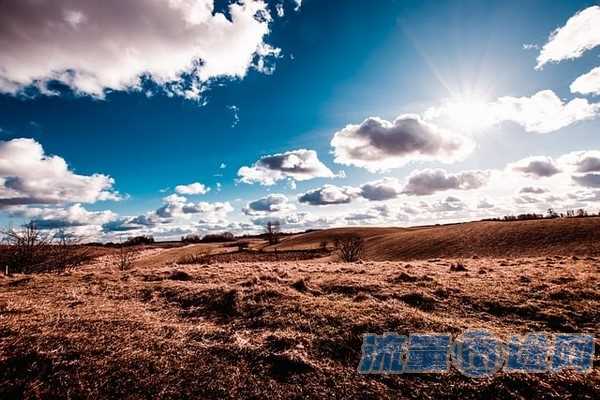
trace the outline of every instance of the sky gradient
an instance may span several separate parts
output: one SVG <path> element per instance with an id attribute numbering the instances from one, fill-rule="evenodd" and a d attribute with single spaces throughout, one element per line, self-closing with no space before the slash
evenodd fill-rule
<path id="1" fill-rule="evenodd" d="M 191 233 L 260 231 L 266 221 L 279 219 L 287 230 L 353 225 L 386 225 L 403 226 L 460 221 L 531 212 L 583 208 L 600 211 L 600 8 L 595 1 L 380 1 L 368 5 L 363 1 L 256 1 L 232 2 L 204 0 L 105 2 L 101 8 L 93 1 L 8 1 L 0 17 L 0 224 L 33 220 L 46 229 L 66 228 L 93 240 L 117 240 L 121 237 L 147 233 L 166 240 Z"/>

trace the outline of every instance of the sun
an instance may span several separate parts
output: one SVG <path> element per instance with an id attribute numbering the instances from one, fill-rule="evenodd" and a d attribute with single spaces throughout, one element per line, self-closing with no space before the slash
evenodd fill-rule
<path id="1" fill-rule="evenodd" d="M 465 95 L 449 99 L 444 106 L 444 113 L 451 122 L 456 127 L 471 133 L 474 133 L 490 125 L 493 118 L 492 105 L 487 101 L 481 97 L 469 95 Z"/>

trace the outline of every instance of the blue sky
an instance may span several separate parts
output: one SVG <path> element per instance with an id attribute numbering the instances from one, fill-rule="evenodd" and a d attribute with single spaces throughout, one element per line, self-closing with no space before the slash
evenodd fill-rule
<path id="1" fill-rule="evenodd" d="M 214 15 L 220 11 L 231 20 L 230 2 L 218 1 L 211 13 L 189 23 L 193 1 L 183 1 L 175 13 L 163 13 L 166 1 L 134 2 L 117 18 L 119 2 L 109 2 L 115 13 L 102 13 L 90 2 L 60 1 L 42 6 L 10 1 L 0 34 L 0 120 L 0 139 L 5 145 L 5 164 L 18 155 L 7 144 L 19 138 L 33 138 L 26 146 L 40 145 L 45 155 L 57 155 L 67 163 L 69 173 L 83 178 L 103 173 L 114 181 L 104 191 L 113 195 L 70 196 L 66 191 L 41 199 L 31 192 L 42 184 L 67 185 L 63 180 L 52 183 L 37 172 L 0 168 L 5 187 L 0 197 L 11 200 L 0 205 L 0 221 L 44 220 L 102 238 L 145 232 L 167 237 L 181 233 L 257 229 L 266 218 L 279 218 L 291 229 L 351 224 L 404 225 L 480 218 L 515 212 L 544 211 L 549 204 L 557 208 L 583 207 L 598 208 L 597 176 L 583 178 L 581 164 L 595 159 L 600 146 L 597 78 L 584 81 L 585 93 L 572 91 L 571 83 L 600 65 L 597 33 L 586 27 L 597 18 L 593 2 L 561 1 L 380 1 L 368 5 L 363 1 L 276 1 L 265 4 L 249 0 L 241 6 L 261 11 L 256 24 L 235 23 L 220 36 L 215 33 L 220 26 Z M 455 138 L 462 141 L 459 149 L 440 145 L 434 150 L 414 149 L 401 153 L 375 146 L 383 165 L 348 158 L 351 134 L 374 140 L 374 133 L 357 127 L 367 118 L 376 117 L 389 124 L 402 115 L 411 115 L 419 128 L 406 134 L 405 125 L 383 127 L 388 146 L 404 146 L 407 140 L 433 140 Z M 267 185 L 264 174 L 250 182 L 238 173 L 243 166 L 252 168 L 261 157 L 300 150 L 315 150 L 317 159 L 305 159 L 309 172 L 286 174 Z M 125 19 L 129 12 L 146 12 L 161 30 L 155 42 L 165 45 L 169 51 L 135 33 L 137 18 Z M 177 186 L 197 182 L 211 189 L 203 194 L 182 194 L 167 200 Z M 547 157 L 560 173 L 540 176 L 529 157 Z M 191 54 L 212 68 L 181 71 L 182 65 L 175 62 Z M 407 189 L 414 174 L 436 187 L 414 193 Z M 375 181 L 386 196 L 367 199 L 360 186 Z M 331 145 L 332 138 L 350 124 L 355 125 L 338 147 Z M 202 212 L 182 212 L 186 204 L 206 203 Z M 99 36 L 90 34 L 92 25 L 101 22 L 108 28 Z M 210 215 L 217 203 L 228 203 L 232 210 Z M 156 218 L 157 209 L 170 204 L 170 214 Z M 550 36 L 555 29 L 565 29 L 565 40 L 559 34 L 555 44 Z M 546 44 L 550 58 L 536 70 Z M 186 39 L 200 42 L 199 50 L 185 48 Z M 141 215 L 155 220 L 137 225 L 131 220 Z M 111 40 L 120 47 L 111 54 L 104 45 Z M 189 32 L 181 32 L 181 17 L 191 25 Z M 298 199 L 308 192 L 312 193 L 313 203 Z M 181 89 L 200 88 L 201 93 L 186 94 Z M 328 184 L 328 197 L 315 191 Z M 65 27 L 53 28 L 47 21 L 59 21 Z M 520 192 L 532 186 L 540 193 Z M 575 98 L 586 102 L 565 106 Z M 263 198 L 262 207 L 251 202 Z M 566 29 L 579 32 L 568 37 Z M 31 39 L 20 44 L 25 33 Z M 199 0 L 203 7 L 213 1 Z M 115 63 L 104 63 L 108 55 Z M 493 207 L 479 207 L 485 201 Z"/>

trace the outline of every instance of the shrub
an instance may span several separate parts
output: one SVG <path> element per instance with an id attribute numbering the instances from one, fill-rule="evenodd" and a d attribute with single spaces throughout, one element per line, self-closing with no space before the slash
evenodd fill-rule
<path id="1" fill-rule="evenodd" d="M 78 266 L 91 259 L 88 249 L 79 245 L 79 240 L 76 236 L 68 234 L 62 231 L 53 234 L 43 230 L 38 229 L 35 223 L 31 222 L 18 229 L 10 228 L 2 232 L 3 240 L 6 246 L 0 255 L 0 262 L 6 273 L 64 272 Z"/>
<path id="2" fill-rule="evenodd" d="M 135 251 L 132 247 L 125 245 L 121 245 L 118 252 L 117 257 L 117 265 L 120 270 L 123 271 L 130 269 L 132 265 L 134 258 Z"/>
<path id="3" fill-rule="evenodd" d="M 346 262 L 354 262 L 359 260 L 361 256 L 364 249 L 364 240 L 360 236 L 354 235 L 349 236 L 341 237 L 336 238 L 335 243 L 336 248 L 339 250 L 341 259 Z"/>

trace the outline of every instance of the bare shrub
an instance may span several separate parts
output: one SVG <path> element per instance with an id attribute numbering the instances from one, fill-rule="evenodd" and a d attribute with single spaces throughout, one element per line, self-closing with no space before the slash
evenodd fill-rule
<path id="1" fill-rule="evenodd" d="M 364 250 L 364 240 L 360 236 L 354 235 L 339 237 L 335 239 L 335 245 L 336 249 L 340 252 L 340 256 L 343 261 L 348 262 L 354 262 L 359 260 Z"/>
<path id="2" fill-rule="evenodd" d="M 0 262 L 4 267 L 5 273 L 30 273 L 53 272 L 63 272 L 79 266 L 91 258 L 88 249 L 79 245 L 79 237 L 60 231 L 53 233 L 39 229 L 31 222 L 18 229 L 9 228 L 1 232 L 6 247 L 0 256 Z"/>
<path id="3" fill-rule="evenodd" d="M 117 259 L 116 263 L 118 268 L 123 271 L 130 269 L 133 263 L 134 257 L 136 250 L 129 246 L 125 245 L 121 245 L 117 254 Z"/>

